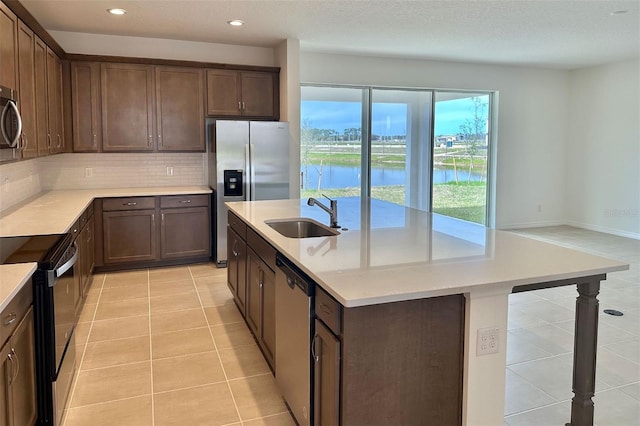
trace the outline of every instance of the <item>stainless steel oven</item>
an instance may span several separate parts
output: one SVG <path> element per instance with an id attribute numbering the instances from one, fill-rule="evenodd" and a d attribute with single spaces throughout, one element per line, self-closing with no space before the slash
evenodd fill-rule
<path id="1" fill-rule="evenodd" d="M 76 368 L 75 339 L 74 330 L 77 319 L 75 309 L 79 283 L 76 265 L 78 253 L 71 234 L 0 238 L 0 263 L 38 262 L 38 268 L 33 277 L 36 357 L 36 369 L 38 416 L 38 425 L 60 425 Z"/>
<path id="2" fill-rule="evenodd" d="M 10 160 L 16 158 L 20 138 L 22 130 L 22 120 L 18 108 L 16 91 L 0 85 L 0 149 L 2 149 L 0 157 L 0 161 L 5 160 Z"/>

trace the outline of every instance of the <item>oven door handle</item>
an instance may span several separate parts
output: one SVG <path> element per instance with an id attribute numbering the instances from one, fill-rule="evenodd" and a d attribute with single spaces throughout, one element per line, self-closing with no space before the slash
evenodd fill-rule
<path id="1" fill-rule="evenodd" d="M 74 242 L 73 245 L 74 253 L 72 257 L 65 263 L 57 269 L 54 271 L 56 277 L 60 277 L 66 273 L 71 267 L 73 267 L 76 262 L 78 258 L 78 247 L 76 242 Z M 55 280 L 53 284 L 52 282 L 50 285 L 51 286 L 55 285 Z"/>

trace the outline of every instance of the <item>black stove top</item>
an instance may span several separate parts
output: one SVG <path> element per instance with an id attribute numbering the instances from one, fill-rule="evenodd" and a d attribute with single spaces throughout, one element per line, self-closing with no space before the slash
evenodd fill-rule
<path id="1" fill-rule="evenodd" d="M 38 262 L 38 269 L 53 269 L 54 267 L 64 255 L 65 251 L 71 243 L 72 237 L 70 234 L 52 234 L 50 235 L 22 236 L 16 237 L 4 237 L 0 238 L 0 264 L 12 264 L 19 263 Z"/>

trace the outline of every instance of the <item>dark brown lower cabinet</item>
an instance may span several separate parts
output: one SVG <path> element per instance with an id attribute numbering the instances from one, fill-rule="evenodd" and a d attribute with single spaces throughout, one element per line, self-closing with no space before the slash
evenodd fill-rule
<path id="1" fill-rule="evenodd" d="M 314 370 L 314 419 L 313 423 L 315 426 L 326 425 L 339 425 L 340 365 L 340 341 L 321 321 L 315 320 L 315 338 L 313 344 Z"/>
<path id="2" fill-rule="evenodd" d="M 246 241 L 239 236 L 231 227 L 227 227 L 228 234 L 227 241 L 227 251 L 228 255 L 227 268 L 227 283 L 234 297 L 234 300 L 242 314 L 245 315 L 246 311 L 247 285 L 246 276 L 247 254 L 247 248 Z"/>
<path id="3" fill-rule="evenodd" d="M 0 350 L 0 424 L 10 426 L 31 426 L 35 424 L 37 415 L 35 382 L 34 329 L 33 311 L 30 307 L 23 319 L 7 342 Z"/>
<path id="4" fill-rule="evenodd" d="M 350 308 L 339 306 L 339 329 L 331 331 L 327 324 L 317 321 L 314 347 L 315 355 L 315 425 L 460 425 L 462 421 L 462 385 L 464 334 L 464 296 L 454 295 Z M 316 294 L 316 312 L 321 320 L 324 312 L 337 310 L 319 306 L 320 297 Z M 339 397 L 339 409 L 335 406 Z M 339 422 L 335 419 L 339 411 Z"/>
<path id="5" fill-rule="evenodd" d="M 187 195 L 107 198 L 96 201 L 96 208 L 99 208 L 96 233 L 97 258 L 95 262 L 99 269 L 104 266 L 108 270 L 181 264 L 197 261 L 205 261 L 210 259 L 211 249 L 209 194 L 204 194 Z"/>
<path id="6" fill-rule="evenodd" d="M 157 259 L 157 237 L 155 221 L 156 214 L 155 210 L 131 210 L 127 211 L 111 211 L 103 212 L 104 244 L 104 264 L 150 261 Z"/>
<path id="7" fill-rule="evenodd" d="M 208 256 L 210 252 L 210 222 L 209 209 L 206 207 L 193 207 L 189 208 L 161 209 L 161 259 L 167 259 Z"/>
<path id="8" fill-rule="evenodd" d="M 246 320 L 250 328 L 257 340 L 269 365 L 274 369 L 275 343 L 275 273 L 256 253 L 250 246 L 247 250 L 247 291 Z"/>

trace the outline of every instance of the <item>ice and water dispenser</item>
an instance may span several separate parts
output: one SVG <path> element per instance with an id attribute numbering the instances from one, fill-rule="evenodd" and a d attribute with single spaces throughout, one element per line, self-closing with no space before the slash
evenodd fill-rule
<path id="1" fill-rule="evenodd" d="M 224 197 L 239 196 L 243 196 L 243 170 L 224 170 Z"/>

